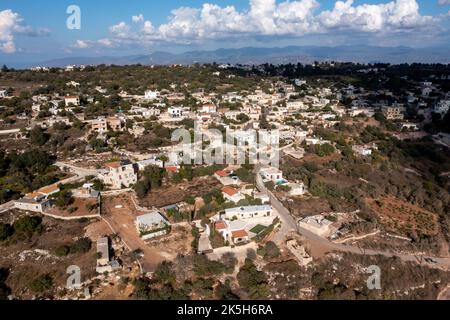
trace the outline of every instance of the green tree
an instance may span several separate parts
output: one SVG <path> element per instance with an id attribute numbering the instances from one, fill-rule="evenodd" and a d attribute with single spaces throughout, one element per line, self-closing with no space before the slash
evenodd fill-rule
<path id="1" fill-rule="evenodd" d="M 10 237 L 12 234 L 13 236 L 14 231 L 13 227 L 9 224 L 0 223 L 0 241 L 3 241 Z"/>
<path id="2" fill-rule="evenodd" d="M 29 135 L 30 135 L 30 142 L 35 145 L 41 146 L 45 144 L 48 141 L 49 137 L 43 129 L 39 126 L 35 126 L 32 130 L 31 128 Z"/>
<path id="3" fill-rule="evenodd" d="M 66 208 L 74 202 L 74 199 L 70 190 L 61 190 L 55 197 L 55 202 L 58 207 L 62 209 L 64 209 Z"/>
<path id="4" fill-rule="evenodd" d="M 39 233 L 42 232 L 43 228 L 42 223 L 42 218 L 38 216 L 23 216 L 15 221 L 13 224 L 14 231 L 16 232 L 25 234 L 30 236 L 35 233 Z"/>
<path id="5" fill-rule="evenodd" d="M 36 293 L 44 293 L 50 290 L 53 286 L 53 279 L 50 275 L 46 274 L 38 277 L 31 282 L 29 286 L 30 289 Z"/>

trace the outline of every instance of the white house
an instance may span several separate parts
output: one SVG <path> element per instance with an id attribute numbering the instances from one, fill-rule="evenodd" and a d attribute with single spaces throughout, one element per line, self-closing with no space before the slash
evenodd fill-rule
<path id="1" fill-rule="evenodd" d="M 288 185 L 290 188 L 289 195 L 294 196 L 301 196 L 305 194 L 306 192 L 306 186 L 304 185 L 305 184 L 301 182 L 299 183 L 289 183 Z"/>
<path id="2" fill-rule="evenodd" d="M 216 113 L 217 111 L 217 107 L 213 104 L 206 104 L 202 106 L 201 112 L 206 113 Z"/>
<path id="3" fill-rule="evenodd" d="M 65 84 L 67 85 L 65 86 L 78 87 L 80 86 L 80 83 L 76 82 L 72 80 L 73 81 L 71 81 Z"/>
<path id="4" fill-rule="evenodd" d="M 305 218 L 299 222 L 300 227 L 304 228 L 320 236 L 324 237 L 329 235 L 331 231 L 330 229 L 332 222 L 326 219 L 321 215 L 315 215 L 317 216 L 312 216 Z"/>
<path id="5" fill-rule="evenodd" d="M 303 101 L 299 100 L 295 100 L 293 101 L 288 101 L 286 104 L 287 109 L 292 110 L 299 110 L 307 108 L 308 107 L 304 105 Z"/>
<path id="6" fill-rule="evenodd" d="M 241 200 L 245 199 L 245 197 L 237 190 L 229 186 L 226 186 L 222 188 L 222 194 L 225 199 L 232 202 L 237 203 Z"/>
<path id="7" fill-rule="evenodd" d="M 173 118 L 179 118 L 183 116 L 183 109 L 180 107 L 169 107 L 168 110 L 168 114 Z"/>
<path id="8" fill-rule="evenodd" d="M 353 153 L 363 156 L 368 156 L 372 155 L 372 149 L 366 146 L 362 145 L 356 145 L 352 146 Z"/>
<path id="9" fill-rule="evenodd" d="M 227 119 L 234 120 L 236 120 L 238 115 L 242 113 L 243 112 L 233 110 L 231 111 L 227 111 L 224 113 L 224 117 Z"/>
<path id="10" fill-rule="evenodd" d="M 102 117 L 100 117 L 91 121 L 91 130 L 94 132 L 103 133 L 107 131 L 108 131 L 107 121 L 106 118 Z"/>
<path id="11" fill-rule="evenodd" d="M 282 171 L 276 168 L 272 167 L 265 167 L 267 168 L 262 168 L 260 171 L 260 175 L 266 180 L 276 182 L 284 178 L 283 177 Z"/>
<path id="12" fill-rule="evenodd" d="M 126 160 L 121 161 L 108 163 L 104 166 L 108 169 L 107 173 L 100 175 L 100 177 L 104 182 L 106 184 L 111 185 L 113 189 L 120 189 L 123 187 L 128 188 L 137 183 L 138 178 L 137 171 L 134 165 L 130 161 Z"/>
<path id="13" fill-rule="evenodd" d="M 14 201 L 14 207 L 17 209 L 26 211 L 37 212 L 41 213 L 51 208 L 51 202 L 48 197 L 61 191 L 57 185 L 51 185 L 42 188 L 34 192 L 27 195 L 21 199 Z"/>
<path id="14" fill-rule="evenodd" d="M 161 92 L 157 91 L 148 90 L 146 91 L 145 92 L 144 98 L 147 100 L 155 100 L 159 98 L 160 97 L 160 93 Z"/>
<path id="15" fill-rule="evenodd" d="M 238 219 L 249 219 L 257 217 L 269 217 L 273 215 L 273 210 L 271 206 L 267 205 L 263 205 L 259 206 L 250 206 L 230 208 L 225 210 L 225 218 L 229 220 Z"/>
<path id="16" fill-rule="evenodd" d="M 164 235 L 170 232 L 170 225 L 167 219 L 159 212 L 155 210 L 147 214 L 142 215 L 137 217 L 135 222 L 137 230 L 139 233 L 141 238 L 145 240 L 148 239 Z"/>
<path id="17" fill-rule="evenodd" d="M 80 104 L 80 100 L 78 96 L 66 96 L 64 99 L 66 107 L 70 105 L 79 106 Z"/>
<path id="18" fill-rule="evenodd" d="M 253 196 L 255 199 L 260 199 L 263 204 L 270 203 L 270 198 L 268 194 L 267 193 L 259 192 L 255 192 L 254 191 Z"/>
<path id="19" fill-rule="evenodd" d="M 236 131 L 231 134 L 236 140 L 238 145 L 239 146 L 243 146 L 247 144 L 251 146 L 256 144 L 257 140 L 256 132 L 254 131 Z"/>

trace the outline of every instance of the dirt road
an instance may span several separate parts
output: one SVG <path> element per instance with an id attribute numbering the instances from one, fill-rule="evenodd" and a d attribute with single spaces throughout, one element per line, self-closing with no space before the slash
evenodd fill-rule
<path id="1" fill-rule="evenodd" d="M 164 260 L 163 256 L 154 248 L 149 246 L 140 238 L 134 223 L 137 215 L 136 209 L 132 206 L 131 202 L 124 201 L 118 197 L 108 197 L 103 202 L 103 211 L 107 213 L 103 215 L 104 219 L 110 226 L 121 238 L 127 248 L 131 251 L 139 249 L 143 251 L 143 256 L 140 260 L 143 272 L 150 272 L 154 271 L 157 265 Z M 120 208 L 115 206 L 123 206 Z"/>
<path id="2" fill-rule="evenodd" d="M 278 212 L 281 220 L 285 226 L 280 229 L 277 239 L 284 239 L 288 231 L 294 231 L 301 235 L 314 245 L 317 245 L 331 251 L 349 252 L 349 253 L 369 255 L 382 255 L 386 257 L 397 257 L 406 262 L 413 262 L 426 265 L 433 268 L 438 268 L 446 270 L 450 270 L 450 258 L 432 257 L 427 257 L 428 259 L 424 259 L 425 257 L 417 255 L 405 254 L 400 254 L 388 251 L 365 249 L 348 245 L 334 243 L 325 238 L 321 237 L 310 231 L 300 227 L 291 215 L 289 211 L 265 186 L 257 168 L 258 172 L 256 175 L 256 185 L 259 191 L 266 193 L 269 195 L 273 208 Z"/>

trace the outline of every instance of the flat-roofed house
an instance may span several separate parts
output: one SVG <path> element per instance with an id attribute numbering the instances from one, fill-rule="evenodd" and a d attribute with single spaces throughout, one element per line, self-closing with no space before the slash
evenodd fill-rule
<path id="1" fill-rule="evenodd" d="M 102 274 L 106 272 L 111 272 L 115 270 L 120 269 L 120 265 L 118 261 L 111 259 L 109 237 L 104 237 L 97 240 L 97 252 L 98 258 L 97 256 L 96 272 Z"/>
<path id="2" fill-rule="evenodd" d="M 386 119 L 391 120 L 403 120 L 404 118 L 404 113 L 405 109 L 403 105 L 401 104 L 394 104 L 391 106 L 386 106 L 382 107 L 382 112 Z"/>
<path id="3" fill-rule="evenodd" d="M 276 168 L 272 167 L 268 167 L 266 168 L 262 168 L 260 171 L 260 175 L 266 180 L 276 182 L 282 179 L 283 178 L 283 174 L 282 171 Z"/>
<path id="4" fill-rule="evenodd" d="M 164 235 L 170 232 L 170 225 L 168 221 L 162 214 L 155 210 L 151 212 L 137 217 L 135 223 L 138 231 L 142 239 L 148 239 Z"/>
<path id="5" fill-rule="evenodd" d="M 28 194 L 24 197 L 18 200 L 14 201 L 14 207 L 17 209 L 26 211 L 37 212 L 41 213 L 51 208 L 51 202 L 49 199 L 50 196 L 59 192 L 60 190 L 58 186 L 55 184 L 48 186 L 44 187 L 32 193 Z"/>
<path id="6" fill-rule="evenodd" d="M 102 238 L 100 238 L 97 242 L 97 255 L 98 253 L 97 260 L 97 266 L 104 266 L 108 264 L 110 260 L 109 247 L 109 239 L 106 237 Z"/>
<path id="7" fill-rule="evenodd" d="M 226 219 L 232 220 L 236 218 L 239 219 L 249 219 L 257 217 L 268 217 L 273 215 L 273 210 L 271 206 L 267 205 L 262 205 L 258 206 L 247 206 L 231 208 L 225 210 L 225 215 Z"/>
<path id="8" fill-rule="evenodd" d="M 111 130 L 116 132 L 119 131 L 123 131 L 124 126 L 123 125 L 123 121 L 120 119 L 116 117 L 108 117 L 106 120 L 108 126 Z"/>
<path id="9" fill-rule="evenodd" d="M 105 184 L 111 185 L 113 189 L 120 189 L 123 187 L 128 188 L 137 183 L 138 177 L 138 171 L 134 164 L 127 160 L 121 160 L 123 161 L 113 162 L 105 164 L 106 169 L 108 170 L 106 174 L 99 175 Z"/>
<path id="10" fill-rule="evenodd" d="M 332 224 L 332 222 L 326 219 L 325 218 L 324 216 L 320 215 L 317 215 L 313 216 L 307 217 L 300 221 L 299 224 L 301 227 L 306 229 L 320 236 L 326 237 L 330 234 L 331 230 L 330 228 Z"/>
<path id="11" fill-rule="evenodd" d="M 103 133 L 107 131 L 108 129 L 108 125 L 106 119 L 103 117 L 99 117 L 101 118 L 96 119 L 91 122 L 91 130 L 98 133 Z"/>
<path id="12" fill-rule="evenodd" d="M 64 99 L 66 107 L 71 105 L 78 106 L 80 105 L 80 100 L 78 96 L 66 96 Z"/>
<path id="13" fill-rule="evenodd" d="M 145 91 L 145 93 L 144 98 L 147 100 L 155 100 L 159 98 L 160 96 L 160 92 L 158 91 L 149 90 Z"/>

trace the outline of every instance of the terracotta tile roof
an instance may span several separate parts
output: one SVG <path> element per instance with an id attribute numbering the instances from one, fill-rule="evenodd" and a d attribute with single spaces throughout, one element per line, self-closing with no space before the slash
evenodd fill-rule
<path id="1" fill-rule="evenodd" d="M 228 194 L 226 195 L 232 196 L 236 195 L 238 192 L 237 190 L 231 187 L 227 186 L 226 186 L 222 188 L 222 192 Z"/>
<path id="2" fill-rule="evenodd" d="M 121 167 L 121 163 L 119 162 L 109 162 L 111 163 L 106 163 L 105 166 L 107 168 L 117 168 Z"/>
<path id="3" fill-rule="evenodd" d="M 237 231 L 232 231 L 232 237 L 235 238 L 243 238 L 248 236 L 248 233 L 244 230 L 235 230 Z"/>
<path id="4" fill-rule="evenodd" d="M 38 190 L 39 193 L 46 194 L 57 192 L 59 189 L 59 187 L 55 184 L 53 185 L 47 186 L 42 188 Z"/>
<path id="5" fill-rule="evenodd" d="M 31 192 L 33 193 L 26 194 L 25 198 L 32 199 L 39 197 L 42 197 L 42 194 L 38 192 Z"/>
<path id="6" fill-rule="evenodd" d="M 167 172 L 178 172 L 178 168 L 175 166 L 169 166 L 165 168 Z"/>
<path id="7" fill-rule="evenodd" d="M 228 176 L 228 173 L 222 170 L 218 170 L 220 171 L 216 171 L 215 174 L 220 177 L 224 177 Z"/>
<path id="8" fill-rule="evenodd" d="M 215 223 L 215 229 L 218 230 L 222 230 L 227 228 L 227 227 L 224 221 L 219 221 Z"/>

